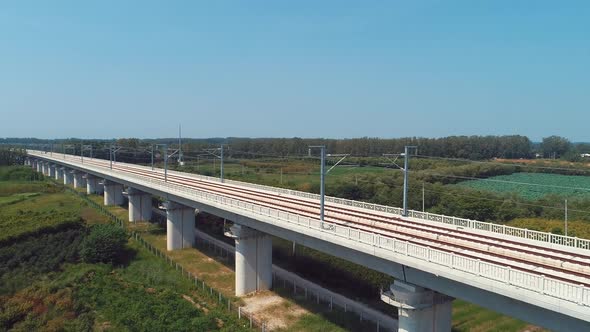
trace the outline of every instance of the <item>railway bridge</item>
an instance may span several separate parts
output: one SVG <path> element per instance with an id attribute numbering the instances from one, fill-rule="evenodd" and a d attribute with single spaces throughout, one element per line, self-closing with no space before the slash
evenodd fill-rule
<path id="1" fill-rule="evenodd" d="M 277 236 L 390 275 L 396 280 L 388 290 L 380 294 L 382 300 L 399 308 L 399 331 L 450 331 L 452 300 L 459 298 L 516 318 L 557 331 L 590 331 L 590 241 L 582 239 L 415 211 L 403 216 L 400 208 L 327 197 L 324 222 L 319 219 L 320 205 L 319 195 L 284 189 L 173 171 L 130 164 L 63 154 L 29 150 L 26 163 L 44 174 L 78 187 L 86 187 L 88 194 L 104 194 L 104 205 L 119 205 L 125 203 L 124 194 L 128 197 L 130 221 L 151 219 L 151 197 L 155 195 L 166 199 L 167 229 L 167 250 L 174 250 L 193 246 L 195 242 L 194 223 L 195 210 L 207 212 L 234 222 L 228 235 L 236 240 L 236 296 L 272 288 L 272 236 Z"/>

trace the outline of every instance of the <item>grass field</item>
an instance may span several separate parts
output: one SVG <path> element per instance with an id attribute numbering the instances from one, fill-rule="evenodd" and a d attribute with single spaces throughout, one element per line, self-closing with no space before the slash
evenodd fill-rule
<path id="1" fill-rule="evenodd" d="M 0 210 L 0 241 L 4 241 L 28 233 L 32 233 L 40 229 L 51 227 L 58 227 L 62 224 L 75 222 L 80 219 L 79 215 L 81 208 L 81 202 L 72 200 L 71 197 L 64 193 L 58 193 L 54 194 L 47 194 L 34 197 L 15 203 L 4 206 Z"/>
<path id="2" fill-rule="evenodd" d="M 51 187 L 48 183 L 39 181 L 35 182 L 25 181 L 0 181 L 0 197 L 4 197 L 9 196 L 15 194 L 27 193 L 31 193 L 48 192 L 56 190 Z"/>
<path id="3" fill-rule="evenodd" d="M 129 331 L 151 330 L 164 331 L 250 331 L 245 322 L 238 322 L 236 316 L 227 312 L 213 301 L 207 301 L 207 296 L 196 290 L 193 283 L 164 262 L 133 241 L 129 242 L 129 261 L 121 265 L 79 263 L 77 248 L 85 233 L 83 224 L 107 223 L 108 219 L 76 196 L 46 182 L 4 182 L 0 181 L 0 187 L 10 188 L 9 193 L 0 197 L 0 202 L 5 204 L 0 210 L 0 330 L 29 331 L 101 331 L 106 330 Z M 40 191 L 34 194 L 28 193 L 33 187 Z M 1 241 L 16 237 L 19 241 Z M 70 220 L 75 220 L 76 224 L 67 225 Z M 57 226 L 62 227 L 55 231 L 49 230 Z"/>
<path id="4" fill-rule="evenodd" d="M 453 317 L 452 332 L 470 332 L 474 331 L 489 332 L 526 331 L 543 331 L 543 330 L 519 320 L 491 311 L 461 300 L 455 300 L 453 303 Z"/>
<path id="5" fill-rule="evenodd" d="M 242 164 L 238 163 L 226 163 L 224 166 L 224 174 L 226 178 L 254 183 L 284 187 L 302 190 L 308 190 L 314 186 L 319 188 L 320 178 L 320 166 L 319 161 L 315 162 L 264 162 L 246 161 Z M 392 169 L 382 167 L 368 166 L 359 167 L 355 166 L 338 166 L 331 170 L 326 177 L 326 184 L 329 185 L 336 182 L 343 181 L 354 183 L 357 177 L 370 174 L 377 175 L 391 173 Z M 187 166 L 181 167 L 177 170 L 202 174 L 212 176 L 219 176 L 220 169 L 218 163 L 214 166 L 212 163 L 202 164 L 197 168 L 195 164 L 187 163 Z M 327 166 L 327 170 L 331 166 Z"/>
<path id="6" fill-rule="evenodd" d="M 498 193 L 515 193 L 524 198 L 532 200 L 541 198 L 549 194 L 555 194 L 568 197 L 585 198 L 590 198 L 590 177 L 586 176 L 577 176 L 537 173 L 513 173 L 515 174 L 498 176 L 483 180 L 472 180 L 462 182 L 456 185 L 481 190 L 490 191 Z"/>

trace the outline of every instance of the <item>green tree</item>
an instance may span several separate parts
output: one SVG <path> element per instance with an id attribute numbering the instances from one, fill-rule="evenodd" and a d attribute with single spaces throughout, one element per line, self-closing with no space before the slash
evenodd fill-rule
<path id="1" fill-rule="evenodd" d="M 117 258 L 125 249 L 127 241 L 127 236 L 124 230 L 112 224 L 99 224 L 91 227 L 89 233 L 82 243 L 80 254 L 81 258 L 85 261 L 91 263 L 103 262 L 104 263 L 111 263 L 117 260 Z"/>
<path id="2" fill-rule="evenodd" d="M 541 146 L 541 148 L 545 157 L 553 157 L 558 158 L 562 156 L 572 149 L 572 144 L 568 139 L 559 136 L 553 135 L 554 136 L 544 137 Z"/>

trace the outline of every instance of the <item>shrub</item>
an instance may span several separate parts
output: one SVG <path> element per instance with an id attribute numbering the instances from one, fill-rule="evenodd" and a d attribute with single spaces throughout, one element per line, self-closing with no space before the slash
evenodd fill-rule
<path id="1" fill-rule="evenodd" d="M 127 236 L 124 230 L 112 224 L 99 224 L 91 227 L 89 233 L 82 243 L 80 255 L 83 260 L 90 263 L 96 263 L 100 262 L 107 263 L 111 263 L 115 261 L 118 256 L 125 250 L 125 246 L 127 242 Z"/>

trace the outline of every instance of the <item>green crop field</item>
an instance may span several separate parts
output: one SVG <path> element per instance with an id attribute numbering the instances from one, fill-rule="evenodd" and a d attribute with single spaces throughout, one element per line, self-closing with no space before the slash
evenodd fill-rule
<path id="1" fill-rule="evenodd" d="M 549 194 L 554 194 L 578 198 L 590 198 L 590 177 L 586 176 L 577 176 L 539 173 L 514 173 L 512 174 L 492 177 L 484 180 L 472 180 L 462 182 L 456 185 L 474 189 L 490 191 L 498 193 L 515 193 L 524 198 L 533 200 L 541 198 Z"/>

